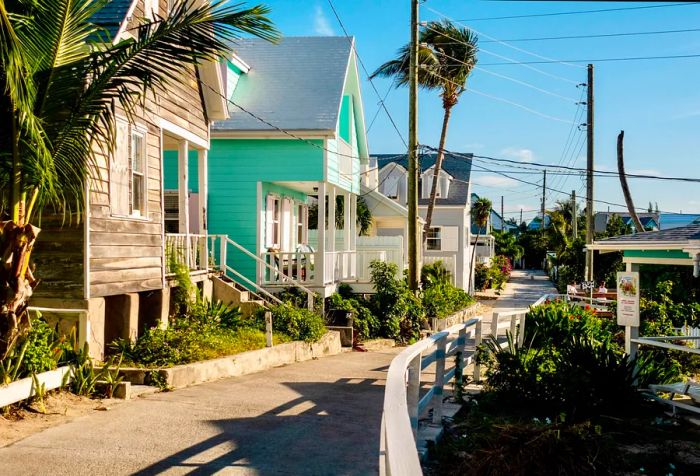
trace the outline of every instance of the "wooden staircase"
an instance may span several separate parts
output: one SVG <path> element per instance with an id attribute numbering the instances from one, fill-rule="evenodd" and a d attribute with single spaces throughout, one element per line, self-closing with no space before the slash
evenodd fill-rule
<path id="1" fill-rule="evenodd" d="M 249 317 L 253 315 L 260 309 L 265 309 L 274 304 L 236 282 L 224 275 L 213 278 L 213 300 L 222 302 L 229 305 L 239 306 L 244 317 Z"/>

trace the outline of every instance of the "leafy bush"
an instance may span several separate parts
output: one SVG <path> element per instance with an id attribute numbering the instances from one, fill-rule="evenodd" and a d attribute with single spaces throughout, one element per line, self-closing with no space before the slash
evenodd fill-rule
<path id="1" fill-rule="evenodd" d="M 349 295 L 345 292 L 342 294 L 339 286 L 339 292 L 330 297 L 329 305 L 331 309 L 343 310 L 352 312 L 354 317 L 353 322 L 353 326 L 357 340 L 360 341 L 372 338 L 378 337 L 380 328 L 379 319 L 374 315 L 369 307 L 369 303 L 363 299 L 350 297 L 344 297 Z"/>
<path id="2" fill-rule="evenodd" d="M 294 307 L 288 304 L 283 304 L 271 308 L 273 328 L 276 331 L 285 333 L 293 340 L 302 340 L 308 342 L 313 342 L 317 341 L 326 333 L 326 329 L 323 320 L 321 316 L 307 309 L 302 309 Z"/>
<path id="3" fill-rule="evenodd" d="M 502 289 L 505 284 L 508 280 L 512 271 L 512 266 L 509 258 L 502 256 L 496 256 L 491 260 L 491 264 L 488 270 L 487 277 L 493 289 Z"/>
<path id="4" fill-rule="evenodd" d="M 375 260 L 370 263 L 371 279 L 376 291 L 371 300 L 372 309 L 380 321 L 380 336 L 395 339 L 405 342 L 412 342 L 419 336 L 420 328 L 425 316 L 420 299 L 413 294 L 404 279 L 397 279 L 398 268 L 395 264 Z"/>
<path id="5" fill-rule="evenodd" d="M 477 263 L 475 266 L 475 289 L 478 291 L 483 291 L 490 287 L 489 272 L 489 268 L 485 264 L 481 263 Z"/>
<path id="6" fill-rule="evenodd" d="M 439 260 L 431 264 L 424 265 L 421 271 L 421 281 L 424 289 L 425 288 L 433 286 L 450 284 L 451 280 L 451 276 L 449 272 L 442 261 Z"/>
<path id="7" fill-rule="evenodd" d="M 423 292 L 423 305 L 427 316 L 432 317 L 441 318 L 446 317 L 474 303 L 474 299 L 465 291 L 448 283 L 429 287 Z"/>

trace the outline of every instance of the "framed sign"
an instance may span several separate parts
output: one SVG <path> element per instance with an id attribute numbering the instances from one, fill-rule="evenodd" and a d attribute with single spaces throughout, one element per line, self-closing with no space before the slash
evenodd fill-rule
<path id="1" fill-rule="evenodd" d="M 618 324 L 624 326 L 639 327 L 640 322 L 639 313 L 639 295 L 640 291 L 639 286 L 639 272 L 617 272 L 617 320 Z"/>

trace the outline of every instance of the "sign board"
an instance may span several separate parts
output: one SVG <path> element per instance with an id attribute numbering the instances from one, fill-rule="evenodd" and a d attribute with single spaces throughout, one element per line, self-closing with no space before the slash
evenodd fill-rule
<path id="1" fill-rule="evenodd" d="M 617 272 L 617 321 L 618 325 L 635 327 L 639 327 L 640 322 L 639 313 L 640 292 L 639 285 L 639 272 Z"/>
<path id="2" fill-rule="evenodd" d="M 593 281 L 583 281 L 581 284 L 581 289 L 585 291 L 588 290 L 593 290 L 595 286 L 595 282 Z"/>

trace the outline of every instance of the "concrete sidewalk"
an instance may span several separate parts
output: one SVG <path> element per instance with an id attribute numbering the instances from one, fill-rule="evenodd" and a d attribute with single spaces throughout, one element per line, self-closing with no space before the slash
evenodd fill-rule
<path id="1" fill-rule="evenodd" d="M 386 371 L 390 362 L 401 349 L 388 349 L 380 352 L 349 353 L 301 363 L 235 379 L 227 379 L 166 393 L 155 394 L 119 406 L 107 412 L 96 413 L 34 435 L 0 450 L 0 475 L 76 475 L 227 474 L 360 475 L 377 474 L 380 426 Z"/>

